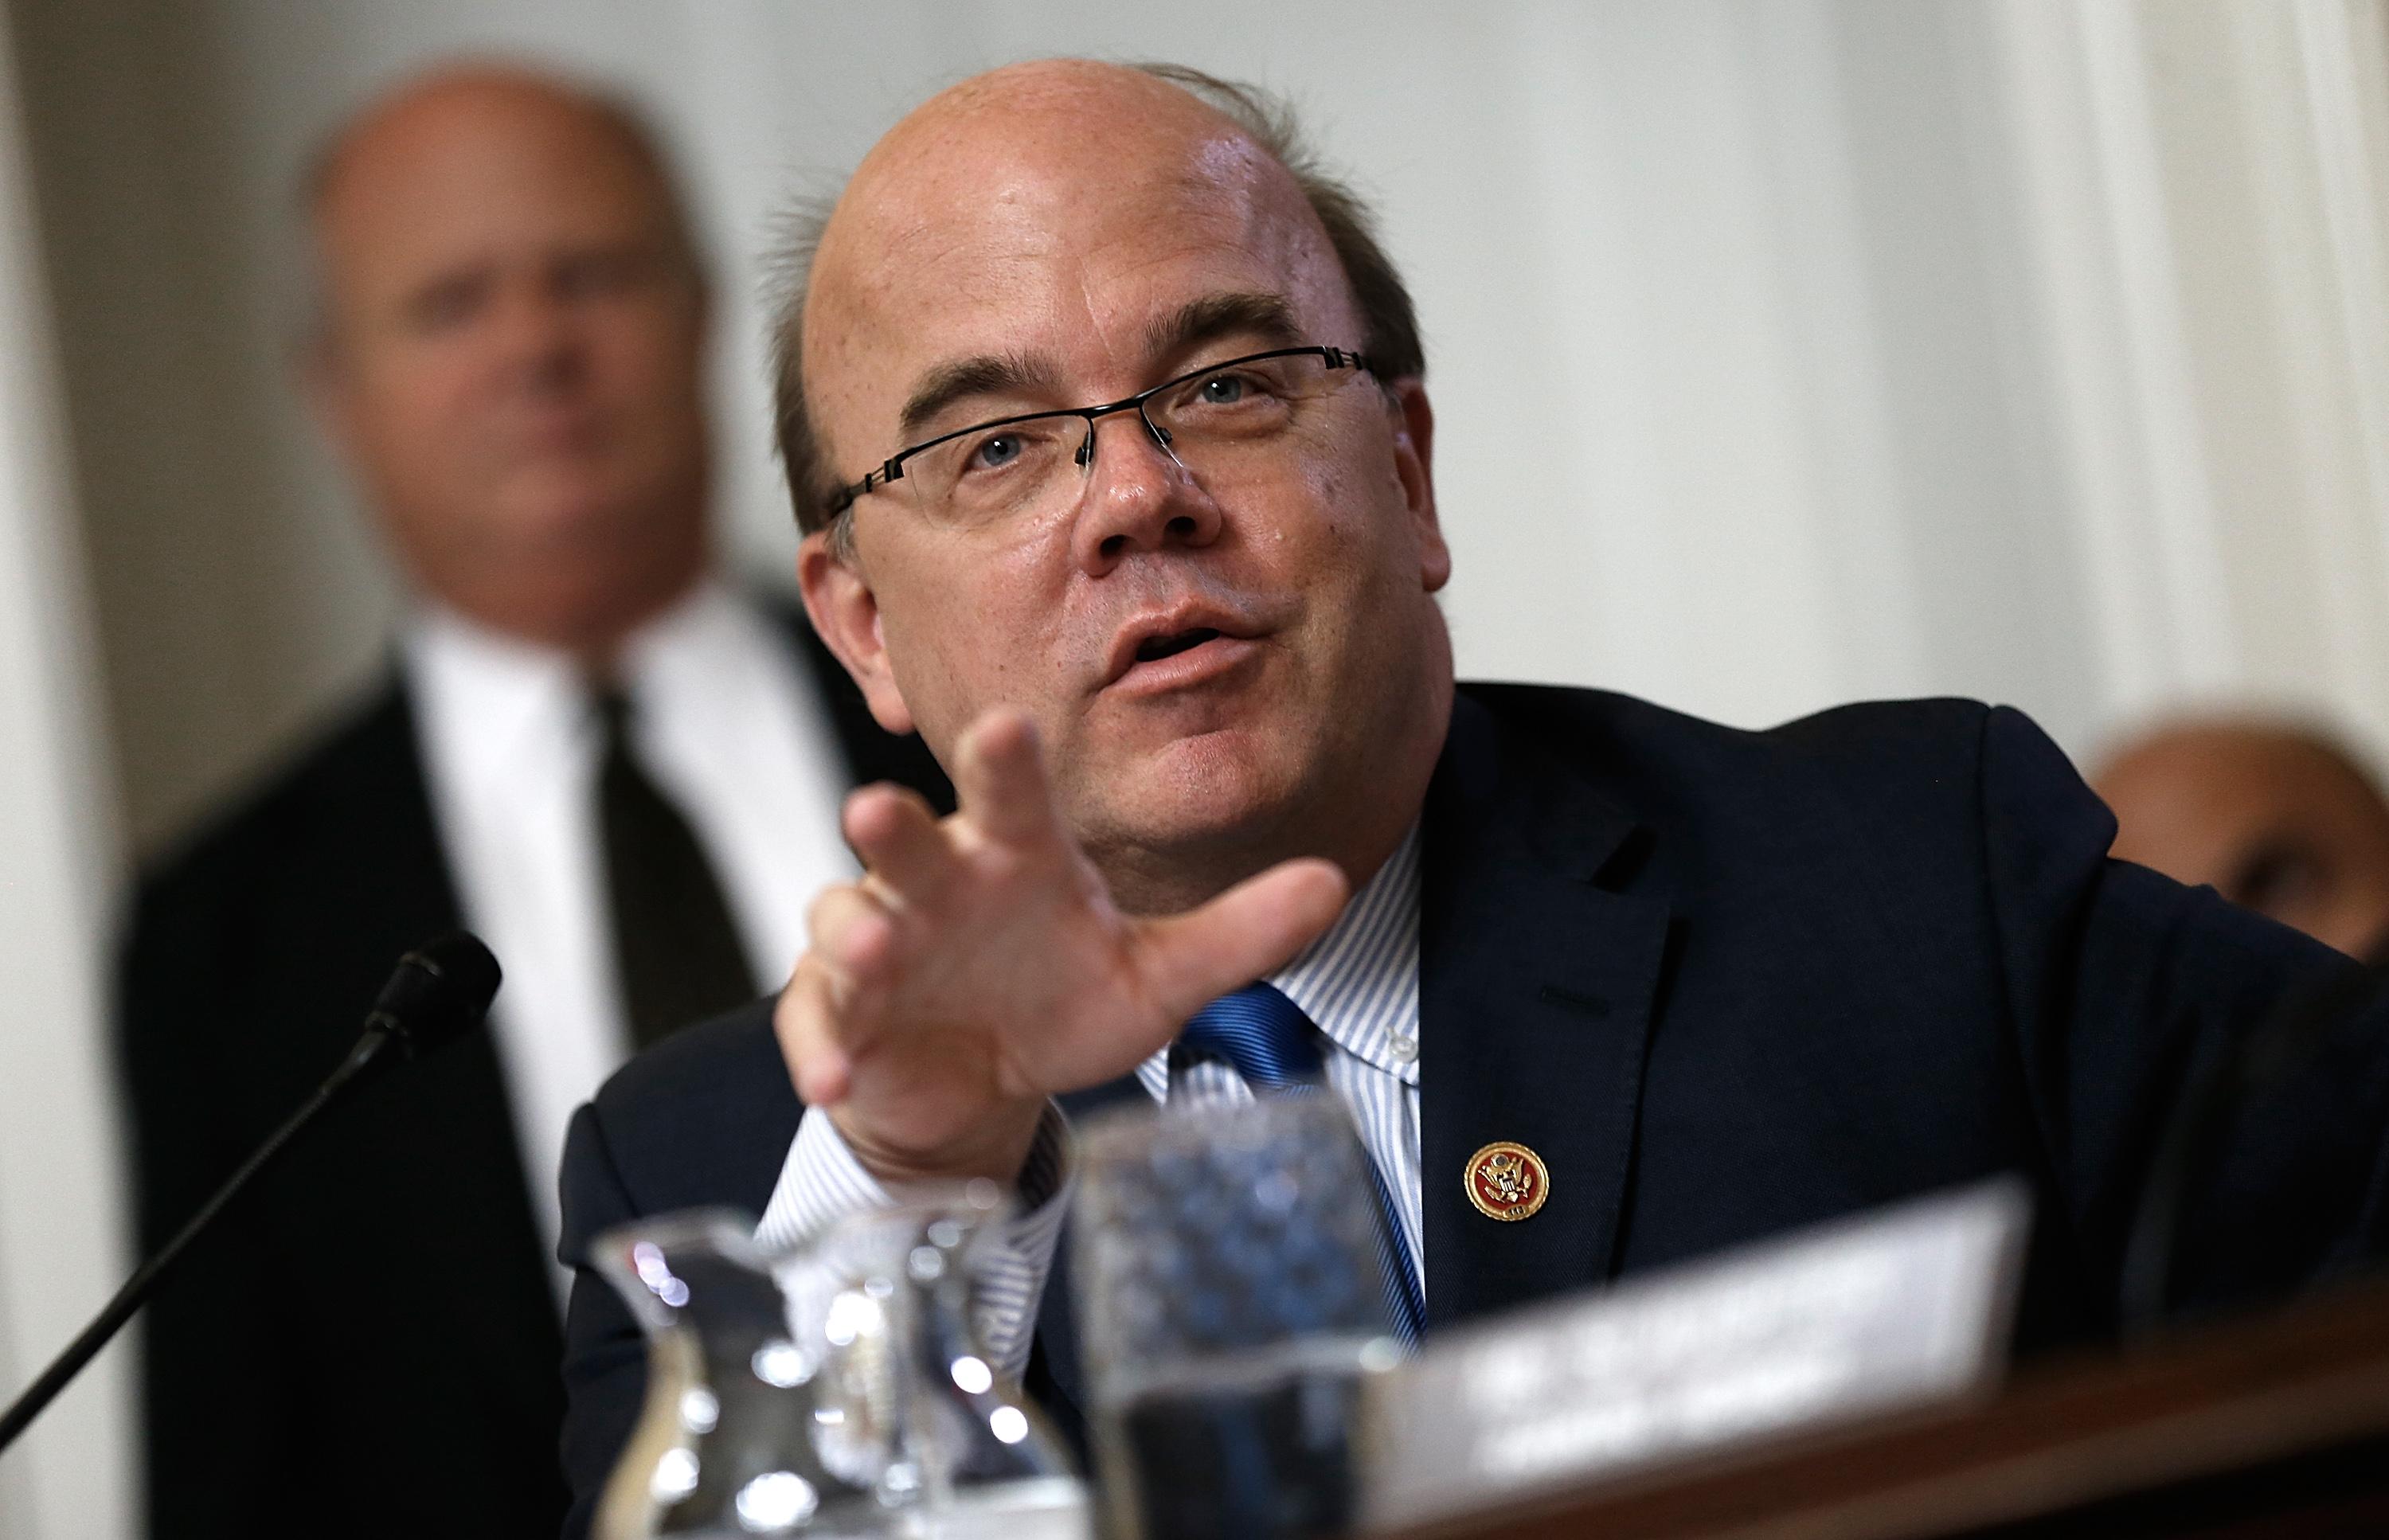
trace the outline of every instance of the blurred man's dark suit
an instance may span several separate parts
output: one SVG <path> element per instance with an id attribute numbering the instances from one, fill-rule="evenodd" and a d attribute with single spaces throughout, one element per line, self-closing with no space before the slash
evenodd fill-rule
<path id="1" fill-rule="evenodd" d="M 1950 701 L 1847 707 L 1762 733 L 1726 730 L 1611 694 L 1463 684 L 1424 813 L 1420 983 L 1425 1294 L 1431 1329 L 1755 1238 L 2004 1172 L 2028 1178 L 2038 1208 L 2018 1333 L 2022 1351 L 2113 1335 L 2127 1222 L 2160 1125 L 2189 1074 L 2293 985 L 2350 965 L 2306 937 L 2106 855 L 2114 822 L 2055 747 L 2018 713 Z M 2229 1154 L 2197 1189 L 2181 1277 L 2193 1299 L 2261 1299 L 2381 1251 L 2389 1193 L 2389 1029 L 2377 1011 L 2224 1139 Z M 760 1005 L 686 1033 L 632 1061 L 575 1120 L 563 1168 L 565 1255 L 581 1265 L 592 1236 L 636 1215 L 702 1204 L 765 1205 L 801 1116 Z M 581 1266 L 568 1318 L 566 1459 L 578 1532 L 641 1406 L 645 1355 L 636 1329 L 603 1280 Z M 1519 1224 L 1488 1223 L 1467 1203 L 1461 1175 L 1470 1152 L 1497 1139 L 1526 1142 L 1549 1163 L 1548 1205 Z M 1057 1273 L 1045 1295 L 1028 1387 L 1072 1425 L 1080 1389 L 1067 1292 Z M 1131 1082 L 1064 1101 L 1141 1098 Z"/>
<path id="2" fill-rule="evenodd" d="M 153 1532 L 160 1536 L 257 1534 L 526 1536 L 552 1534 L 565 1506 L 555 1445 L 562 1408 L 556 1301 L 527 1187 L 553 1173 L 525 1170 L 496 1048 L 485 1031 L 379 1081 L 325 1117 L 239 1202 L 163 1286 L 147 1311 L 146 1382 Z M 400 953 L 464 920 L 434 820 L 408 687 L 395 674 L 323 738 L 160 866 L 142 885 L 124 958 L 121 1023 L 136 1133 L 143 1246 L 158 1245 L 339 1060 Z M 925 748 L 879 732 L 846 674 L 793 614 L 783 616 L 857 783 L 891 778 L 951 799 Z"/>

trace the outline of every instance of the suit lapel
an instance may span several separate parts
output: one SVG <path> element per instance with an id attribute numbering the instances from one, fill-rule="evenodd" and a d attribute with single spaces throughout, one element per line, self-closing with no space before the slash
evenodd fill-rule
<path id="1" fill-rule="evenodd" d="M 1498 721 L 1485 706 L 1461 694 L 1424 813 L 1421 931 L 1422 1144 L 1426 1292 L 1433 1328 L 1601 1280 L 1613 1271 L 1630 1171 L 1645 1051 L 1670 919 L 1665 898 L 1606 888 L 1603 879 L 1630 862 L 1641 834 L 1635 822 L 1546 748 Z M 1527 1219 L 1500 1222 L 1478 1212 L 1466 1194 L 1464 1173 L 1473 1153 L 1494 1140 L 1515 1140 L 1538 1153 L 1550 1170 L 1547 1203 Z"/>
<path id="2" fill-rule="evenodd" d="M 356 1298 L 399 1332 L 419 1332 L 428 1347 L 516 1368 L 490 1381 L 536 1396 L 535 1417 L 554 1416 L 554 1366 L 560 1344 L 556 1303 L 530 1192 L 531 1181 L 553 1181 L 553 1171 L 526 1172 L 495 1038 L 485 1029 L 362 1091 L 333 1128 L 318 1130 L 324 1150 L 344 1150 L 350 1187 L 334 1197 L 383 1215 L 392 1234 L 447 1238 L 455 1254 L 482 1259 L 489 1277 L 474 1292 L 423 1288 L 423 1279 L 357 1273 Z M 357 875 L 341 900 L 343 933 L 363 942 L 350 972 L 360 989 L 349 1005 L 322 1012 L 327 1049 L 349 1040 L 377 982 L 402 949 L 462 923 L 462 912 L 428 793 L 410 685 L 401 677 L 365 717 L 337 776 L 323 822 L 347 843 L 338 863 Z M 421 1253 L 422 1266 L 430 1269 L 438 1257 Z"/>

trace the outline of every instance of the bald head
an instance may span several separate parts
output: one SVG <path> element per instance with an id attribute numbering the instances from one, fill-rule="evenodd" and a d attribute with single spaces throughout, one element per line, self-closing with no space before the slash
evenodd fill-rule
<path id="1" fill-rule="evenodd" d="M 310 377 L 317 401 L 394 547 L 420 589 L 494 630 L 596 657 L 692 585 L 704 563 L 707 443 L 699 388 L 705 298 L 681 203 L 653 139 L 627 108 L 573 85 L 515 68 L 476 65 L 439 70 L 401 85 L 340 127 L 317 160 L 305 191 L 324 299 Z"/>
<path id="2" fill-rule="evenodd" d="M 1143 197 L 1156 182 L 1170 187 L 1209 186 L 1290 209 L 1302 203 L 1291 175 L 1240 125 L 1188 92 L 1137 69 L 1082 60 L 1054 59 L 1013 65 L 961 83 L 921 105 L 879 141 L 856 170 L 822 235 L 807 303 L 808 319 L 843 320 L 886 291 L 874 275 L 886 255 L 926 235 L 950 248 L 994 240 L 1029 255 L 1054 232 L 1082 227 L 1105 196 Z"/>
<path id="3" fill-rule="evenodd" d="M 1021 230 L 1077 223 L 1105 190 L 1135 196 L 1150 182 L 1240 187 L 1299 205 L 1301 198 L 1290 174 L 1248 129 L 1180 86 L 1141 69 L 1074 58 L 1019 63 L 964 81 L 918 107 L 876 144 L 855 171 L 822 237 L 813 299 L 862 276 L 853 267 L 888 241 L 901 241 L 933 227 L 948 241 L 1003 225 Z M 987 216 L 977 232 L 949 234 L 946 220 L 958 210 L 984 207 Z"/>
<path id="4" fill-rule="evenodd" d="M 1021 63 L 973 77 L 926 103 L 887 136 L 857 172 L 856 184 L 935 163 L 947 149 L 985 150 L 968 138 L 990 123 L 1040 118 L 1064 146 L 1083 152 L 1078 173 L 1113 182 L 1129 174 L 1134 163 L 1114 156 L 1090 125 L 1105 124 L 1141 140 L 1188 130 L 1198 137 L 1249 146 L 1287 173 L 1324 234 L 1362 321 L 1364 343 L 1388 379 L 1424 377 L 1424 359 L 1412 303 L 1402 279 L 1377 238 L 1374 214 L 1350 187 L 1319 162 L 1286 104 L 1257 89 L 1178 65 L 1149 63 L 1131 67 L 1070 58 Z M 799 527 L 808 531 L 829 525 L 829 494 L 843 471 L 823 444 L 809 392 L 804 337 L 828 224 L 844 225 L 857 245 L 871 248 L 855 228 L 866 224 L 850 185 L 831 220 L 826 210 L 800 222 L 780 263 L 792 281 L 774 327 L 776 432 Z M 959 175 L 948 182 L 959 197 L 983 198 L 986 191 Z M 901 225 L 877 231 L 879 242 L 903 239 Z"/>
<path id="5" fill-rule="evenodd" d="M 353 193 L 351 175 L 364 175 L 368 191 L 377 174 L 428 158 L 444 158 L 450 169 L 470 174 L 480 134 L 514 135 L 556 130 L 603 140 L 643 177 L 674 226 L 673 235 L 686 244 L 689 237 L 677 186 L 651 126 L 633 108 L 609 95 L 535 70 L 495 61 L 442 67 L 403 81 L 340 122 L 315 150 L 300 184 L 302 210 L 313 220 L 324 218 L 332 203 Z"/>
<path id="6" fill-rule="evenodd" d="M 2176 722 L 2147 732 L 2121 748 L 2094 776 L 2094 785 L 2118 818 L 2113 853 L 2191 884 L 2212 885 L 2225 896 L 2357 956 L 2376 955 L 2389 943 L 2389 802 L 2344 752 L 2319 734 L 2272 722 L 2210 719 Z"/>
<path id="7" fill-rule="evenodd" d="M 1193 223 L 1201 239 L 1247 248 L 1292 279 L 1294 306 L 1358 345 L 1361 325 L 1325 230 L 1291 172 L 1237 122 L 1182 90 L 1139 70 L 1077 59 L 1016 64 L 965 82 L 929 100 L 888 134 L 860 165 L 822 235 L 804 312 L 804 369 L 831 462 L 865 465 L 897 447 L 878 440 L 888 423 L 916 436 L 927 416 L 911 396 L 891 404 L 858 396 L 859 363 L 900 350 L 940 362 L 997 361 L 1010 349 L 1021 306 L 1044 306 L 1051 320 L 1083 330 L 1107 354 L 1124 362 L 1144 338 L 1115 334 L 1121 318 L 1099 312 L 1070 288 L 1082 260 L 1101 262 L 1151 226 Z M 934 336 L 920 325 L 919 296 L 928 290 L 952 297 Z M 1043 292 L 1025 292 L 1023 282 L 1045 277 Z"/>

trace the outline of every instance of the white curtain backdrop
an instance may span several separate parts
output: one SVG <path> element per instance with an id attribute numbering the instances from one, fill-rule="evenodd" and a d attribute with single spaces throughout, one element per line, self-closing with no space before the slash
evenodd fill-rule
<path id="1" fill-rule="evenodd" d="M 109 877 L 114 864 L 113 798 L 96 710 L 96 654 L 90 645 L 64 436 L 9 38 L 0 31 L 0 1403 L 9 1400 L 113 1291 L 126 1265 L 119 1229 L 117 1133 L 107 1077 L 100 963 Z M 105 1353 L 0 1462 L 0 1536 L 118 1536 L 133 1533 L 128 1348 L 123 1343 Z"/>
<path id="2" fill-rule="evenodd" d="M 1463 673 L 1609 685 L 1738 723 L 1762 723 L 1856 696 L 1959 692 L 2023 705 L 2081 755 L 2138 717 L 2183 700 L 2278 702 L 2327 716 L 2379 761 L 2389 745 L 2389 320 L 2383 316 L 2389 61 L 2381 0 L 1565 0 L 1465 6 L 1423 0 L 1091 6 L 1079 0 L 513 0 L 9 1 L 18 32 L 126 829 L 147 846 L 234 782 L 379 655 L 393 594 L 349 491 L 285 388 L 282 350 L 301 293 L 290 185 L 312 142 L 364 93 L 437 57 L 489 49 L 579 69 L 648 103 L 687 161 L 725 297 L 717 377 L 732 556 L 752 573 L 785 575 L 793 544 L 765 434 L 758 261 L 792 194 L 825 192 L 877 134 L 928 91 L 987 65 L 1052 52 L 1173 58 L 1281 89 L 1376 200 L 1428 330 L 1441 503 L 1459 566 L 1449 604 Z M 35 823 L 45 841 L 94 825 L 86 742 L 27 750 L 14 693 L 0 776 L 51 767 Z M 53 860 L 71 923 L 46 961 L 88 980 L 90 836 Z M 37 584 L 6 617 L 71 615 L 72 564 L 8 562 L 0 585 Z M 65 1243 L 0 1205 L 0 1263 Z M 27 642 L 57 678 L 82 665 L 72 628 L 49 624 Z M 27 536 L 12 502 L 0 538 Z"/>

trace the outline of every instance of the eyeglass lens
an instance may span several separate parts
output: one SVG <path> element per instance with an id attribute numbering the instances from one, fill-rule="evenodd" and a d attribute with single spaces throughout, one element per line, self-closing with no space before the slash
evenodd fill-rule
<path id="1" fill-rule="evenodd" d="M 1332 370 L 1317 353 L 1300 353 L 1227 364 L 1172 383 L 1143 400 L 1140 415 L 1154 445 L 1198 477 L 1228 477 L 1281 453 L 1299 439 L 1311 403 L 1358 374 L 1354 370 Z M 960 523 L 985 523 L 1076 503 L 1096 453 L 1096 420 L 1084 413 L 1055 413 L 992 426 L 938 443 L 906 459 L 905 482 L 926 512 Z"/>

